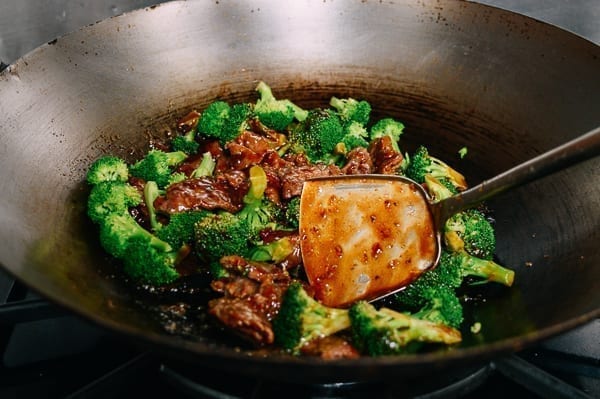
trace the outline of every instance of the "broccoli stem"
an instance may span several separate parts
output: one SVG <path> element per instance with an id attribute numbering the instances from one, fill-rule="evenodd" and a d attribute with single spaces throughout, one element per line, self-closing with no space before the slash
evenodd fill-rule
<path id="1" fill-rule="evenodd" d="M 148 181 L 144 186 L 144 199 L 148 213 L 149 218 L 151 227 L 153 231 L 159 230 L 162 226 L 157 219 L 156 211 L 154 206 L 154 202 L 160 195 L 160 191 L 156 182 L 152 181 Z"/>
<path id="2" fill-rule="evenodd" d="M 195 178 L 207 176 L 211 176 L 213 173 L 216 166 L 216 163 L 212 156 L 211 152 L 204 152 L 202 158 L 202 160 L 199 166 L 192 172 L 191 177 Z"/>
<path id="3" fill-rule="evenodd" d="M 494 282 L 502 284 L 506 286 L 512 286 L 514 279 L 514 271 L 503 267 L 500 265 L 490 260 L 486 260 L 471 256 L 463 252 L 458 252 L 453 255 L 462 257 L 461 267 L 463 275 L 480 277 L 484 279 L 488 282 Z"/>

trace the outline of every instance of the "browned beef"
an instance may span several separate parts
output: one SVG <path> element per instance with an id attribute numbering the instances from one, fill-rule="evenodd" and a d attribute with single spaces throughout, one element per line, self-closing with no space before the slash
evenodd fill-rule
<path id="1" fill-rule="evenodd" d="M 395 174 L 400 167 L 403 161 L 403 155 L 399 152 L 395 151 L 392 145 L 392 141 L 389 135 L 376 139 L 369 145 L 369 152 L 374 164 L 374 172 L 381 174 Z"/>
<path id="2" fill-rule="evenodd" d="M 230 276 L 213 281 L 212 288 L 218 292 L 223 293 L 222 297 L 209 301 L 209 313 L 214 316 L 223 324 L 234 329 L 259 344 L 271 344 L 275 340 L 271 325 L 271 321 L 278 311 L 281 303 L 282 297 L 290 282 L 290 276 L 280 267 L 265 263 L 248 261 L 239 256 L 226 256 L 221 261 L 222 266 L 229 272 Z"/>
<path id="3" fill-rule="evenodd" d="M 307 180 L 312 178 L 339 175 L 343 173 L 340 168 L 334 165 L 316 164 L 304 165 L 299 166 L 295 165 L 287 165 L 277 170 L 281 183 L 281 196 L 286 199 L 288 199 L 301 194 L 303 183 Z"/>
<path id="4" fill-rule="evenodd" d="M 357 147 L 349 152 L 347 155 L 347 161 L 343 168 L 342 167 L 342 172 L 349 175 L 354 174 L 368 174 L 372 173 L 373 169 L 373 162 L 370 154 L 367 149 L 361 147 Z"/>
<path id="5" fill-rule="evenodd" d="M 274 342 L 274 334 L 269 320 L 261 313 L 256 311 L 254 304 L 249 300 L 234 298 L 224 297 L 209 301 L 209 313 L 217 318 L 225 325 L 232 328 L 237 332 L 260 344 L 270 344 Z"/>
<path id="6" fill-rule="evenodd" d="M 248 185 L 247 180 L 241 172 L 232 172 L 217 176 L 217 178 L 206 177 L 187 179 L 181 182 L 173 184 L 168 187 L 165 195 L 157 198 L 154 203 L 155 208 L 159 212 L 171 214 L 190 210 L 201 209 L 206 209 L 210 210 L 221 209 L 231 212 L 236 212 L 242 208 L 243 204 L 243 196 L 248 192 Z"/>
<path id="7" fill-rule="evenodd" d="M 300 349 L 302 354 L 306 355 L 319 357 L 326 360 L 343 359 L 351 359 L 360 357 L 360 354 L 356 348 L 354 348 L 348 340 L 340 336 L 330 336 L 322 338 L 318 338 L 310 341 Z"/>
<path id="8" fill-rule="evenodd" d="M 188 114 L 177 121 L 177 130 L 183 133 L 187 133 L 196 127 L 200 117 L 200 113 L 194 110 L 188 113 Z"/>

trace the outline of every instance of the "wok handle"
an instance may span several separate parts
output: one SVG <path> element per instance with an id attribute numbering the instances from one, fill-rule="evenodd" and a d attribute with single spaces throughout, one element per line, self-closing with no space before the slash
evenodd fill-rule
<path id="1" fill-rule="evenodd" d="M 596 156 L 600 154 L 600 126 L 580 136 L 532 159 L 514 167 L 463 192 L 434 204 L 437 209 L 434 214 L 440 227 L 450 217 L 456 213 L 475 206 L 484 201 L 496 195 L 559 171 L 573 165 Z"/>

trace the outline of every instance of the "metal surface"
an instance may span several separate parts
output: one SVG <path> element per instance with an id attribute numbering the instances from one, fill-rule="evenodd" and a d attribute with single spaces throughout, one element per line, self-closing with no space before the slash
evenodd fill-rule
<path id="1" fill-rule="evenodd" d="M 421 142 L 431 143 L 431 152 L 453 154 L 466 144 L 470 153 L 460 164 L 472 183 L 495 174 L 600 124 L 600 49 L 594 44 L 529 18 L 470 3 L 450 1 L 402 2 L 290 2 L 286 7 L 268 1 L 172 3 L 110 19 L 54 41 L 13 63 L 0 77 L 0 168 L 3 172 L 0 217 L 0 263 L 14 275 L 53 300 L 101 325 L 182 358 L 226 369 L 234 365 L 239 372 L 292 379 L 300 373 L 307 380 L 369 379 L 422 373 L 515 350 L 588 321 L 600 314 L 599 267 L 600 185 L 596 184 L 600 164 L 594 159 L 489 203 L 497 222 L 499 261 L 516 270 L 516 284 L 510 291 L 491 291 L 486 302 L 470 310 L 471 321 L 481 321 L 484 329 L 478 335 L 466 334 L 464 344 L 453 351 L 414 356 L 324 363 L 314 359 L 293 359 L 277 356 L 264 357 L 200 336 L 196 341 L 171 336 L 136 305 L 133 294 L 113 274 L 95 241 L 95 232 L 84 216 L 86 188 L 81 179 L 90 161 L 107 151 L 130 158 L 140 155 L 149 134 L 163 135 L 179 115 L 219 97 L 233 101 L 254 98 L 255 80 L 266 80 L 278 94 L 296 99 L 303 107 L 321 104 L 334 94 L 360 96 L 371 101 L 378 113 L 395 115 L 409 126 L 403 146 L 406 150 Z"/>

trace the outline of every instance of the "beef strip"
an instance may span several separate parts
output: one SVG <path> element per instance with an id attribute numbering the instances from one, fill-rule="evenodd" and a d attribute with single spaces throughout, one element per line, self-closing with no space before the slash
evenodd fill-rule
<path id="1" fill-rule="evenodd" d="M 200 113 L 194 110 L 188 113 L 188 114 L 177 121 L 177 130 L 184 134 L 189 132 L 196 127 L 200 117 Z"/>
<path id="2" fill-rule="evenodd" d="M 277 172 L 281 182 L 281 196 L 286 199 L 289 199 L 295 196 L 299 196 L 302 193 L 303 183 L 307 180 L 312 178 L 339 175 L 343 174 L 342 173 L 341 169 L 335 165 L 328 165 L 318 163 L 320 164 L 304 165 L 299 166 L 295 165 L 287 165 L 277 170 Z"/>
<path id="3" fill-rule="evenodd" d="M 223 294 L 223 296 L 209 301 L 209 313 L 218 319 L 224 325 L 232 328 L 258 344 L 270 344 L 274 342 L 274 334 L 272 330 L 271 321 L 278 311 L 281 303 L 282 297 L 290 282 L 290 278 L 286 271 L 277 266 L 266 263 L 249 261 L 239 256 L 226 256 L 221 259 L 221 265 L 229 272 L 230 276 L 213 281 L 211 286 L 214 290 Z"/>
<path id="4" fill-rule="evenodd" d="M 243 206 L 243 197 L 248 191 L 248 185 L 246 176 L 241 172 L 232 171 L 231 172 L 219 175 L 215 178 L 210 177 L 192 178 L 170 185 L 167 189 L 165 195 L 157 198 L 154 203 L 155 208 L 158 212 L 170 214 L 198 209 L 205 209 L 209 210 L 222 209 L 231 212 L 238 212 Z"/>
<path id="5" fill-rule="evenodd" d="M 300 348 L 301 353 L 304 355 L 320 357 L 325 360 L 344 359 L 352 359 L 360 357 L 359 351 L 354 347 L 351 344 L 345 337 L 335 335 L 322 338 L 313 339 Z"/>
<path id="6" fill-rule="evenodd" d="M 347 161 L 343 168 L 342 167 L 342 172 L 349 175 L 354 174 L 368 174 L 372 173 L 373 169 L 373 162 L 370 154 L 367 149 L 361 147 L 357 147 L 349 152 L 346 157 L 347 157 Z"/>
<path id="7" fill-rule="evenodd" d="M 372 141 L 368 149 L 374 164 L 374 172 L 381 174 L 396 174 L 400 167 L 404 159 L 402 154 L 396 151 L 393 147 L 391 138 L 388 136 L 383 136 Z"/>

